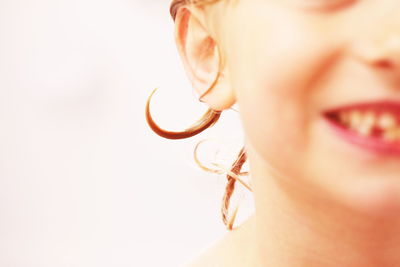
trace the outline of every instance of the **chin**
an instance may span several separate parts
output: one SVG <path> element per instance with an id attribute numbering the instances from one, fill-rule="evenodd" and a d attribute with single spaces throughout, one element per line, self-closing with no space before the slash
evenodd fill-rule
<path id="1" fill-rule="evenodd" d="M 351 209 L 368 216 L 377 217 L 400 217 L 400 179 L 395 179 L 381 176 L 383 177 L 369 178 L 360 178 L 356 180 L 351 180 L 341 187 L 342 191 L 338 194 L 342 202 Z"/>

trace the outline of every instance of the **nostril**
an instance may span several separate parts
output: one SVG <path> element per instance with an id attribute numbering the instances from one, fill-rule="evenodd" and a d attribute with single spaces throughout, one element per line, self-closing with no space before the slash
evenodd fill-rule
<path id="1" fill-rule="evenodd" d="M 397 35 L 390 35 L 383 39 L 376 40 L 372 40 L 365 39 L 359 40 L 352 45 L 352 51 L 358 60 L 362 61 L 372 67 L 383 70 L 389 70 L 400 69 L 400 37 Z"/>
<path id="2" fill-rule="evenodd" d="M 373 66 L 377 67 L 378 68 L 386 69 L 390 69 L 395 67 L 395 65 L 392 61 L 388 60 L 384 60 L 384 59 L 382 60 L 378 60 L 374 62 L 373 61 Z"/>

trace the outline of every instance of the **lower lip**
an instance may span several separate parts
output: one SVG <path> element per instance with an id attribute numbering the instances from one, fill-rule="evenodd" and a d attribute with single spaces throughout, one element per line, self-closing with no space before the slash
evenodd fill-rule
<path id="1" fill-rule="evenodd" d="M 385 155 L 400 156 L 400 143 L 395 144 L 386 142 L 379 138 L 362 136 L 353 131 L 350 130 L 345 127 L 337 122 L 331 119 L 324 115 L 324 120 L 333 131 L 337 135 L 347 142 L 372 153 L 381 155 Z"/>

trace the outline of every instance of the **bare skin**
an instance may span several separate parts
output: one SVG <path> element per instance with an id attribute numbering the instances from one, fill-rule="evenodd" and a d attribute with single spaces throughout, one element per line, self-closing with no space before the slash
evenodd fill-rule
<path id="1" fill-rule="evenodd" d="M 235 2 L 225 0 L 203 8 L 193 6 L 179 9 L 177 17 L 177 44 L 187 72 L 197 93 L 201 95 L 207 92 L 203 100 L 214 110 L 225 110 L 237 102 L 245 134 L 256 209 L 254 216 L 247 223 L 230 233 L 192 266 L 311 267 L 400 267 L 400 157 L 376 152 L 350 143 L 332 132 L 321 115 L 325 110 L 351 104 L 382 100 L 400 101 L 400 3 L 395 0 L 340 0 L 334 1 L 312 0 L 240 0 Z M 209 93 L 208 90 L 219 71 L 220 77 L 216 86 Z"/>
<path id="2" fill-rule="evenodd" d="M 326 203 L 316 202 L 316 199 L 303 199 L 303 203 L 299 199 L 295 201 L 280 197 L 283 192 L 274 192 L 273 188 L 279 190 L 275 185 L 269 184 L 267 202 L 262 204 L 263 210 L 251 217 L 244 223 L 231 232 L 227 233 L 224 238 L 212 246 L 202 255 L 189 264 L 188 267 L 206 266 L 215 267 L 235 266 L 270 267 L 282 266 L 333 267 L 341 266 L 346 267 L 367 267 L 377 266 L 394 267 L 399 265 L 399 254 L 400 250 L 399 239 L 399 215 L 388 215 L 374 216 L 362 214 Z M 292 192 L 291 196 L 296 194 Z"/>

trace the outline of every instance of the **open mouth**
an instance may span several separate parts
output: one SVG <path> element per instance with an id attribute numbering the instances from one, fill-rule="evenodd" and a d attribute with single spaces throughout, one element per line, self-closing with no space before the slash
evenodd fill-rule
<path id="1" fill-rule="evenodd" d="M 347 106 L 324 112 L 324 117 L 334 131 L 347 141 L 378 153 L 384 153 L 400 155 L 400 102 L 380 101 L 382 102 L 376 102 Z"/>

